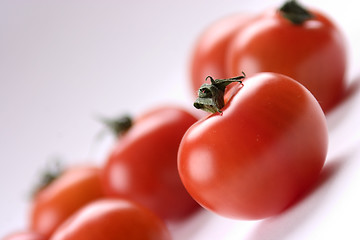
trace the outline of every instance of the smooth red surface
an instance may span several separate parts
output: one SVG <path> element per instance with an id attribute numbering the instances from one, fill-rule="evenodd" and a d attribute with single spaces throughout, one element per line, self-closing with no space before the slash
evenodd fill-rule
<path id="1" fill-rule="evenodd" d="M 61 224 L 79 209 L 90 202 L 100 198 L 104 196 L 101 181 L 101 171 L 98 167 L 84 165 L 69 168 L 61 175 L 49 185 L 38 193 L 33 200 L 30 215 L 30 228 L 34 231 L 39 233 L 49 238 L 56 229 Z"/>
<path id="2" fill-rule="evenodd" d="M 104 199 L 93 202 L 80 210 L 68 221 L 57 230 L 51 238 L 51 240 L 116 240 L 120 239 L 133 240 L 170 240 L 171 238 L 170 234 L 164 223 L 156 215 L 145 208 L 133 202 L 125 200 Z"/>
<path id="3" fill-rule="evenodd" d="M 268 217 L 279 213 L 292 203 L 316 181 L 326 159 L 328 142 L 328 135 L 325 117 L 319 105 L 310 92 L 297 82 L 283 75 L 271 73 L 261 73 L 246 78 L 238 91 L 222 110 L 222 114 L 216 113 L 202 119 L 193 125 L 186 133 L 179 148 L 178 165 L 180 176 L 187 190 L 202 206 L 222 216 L 240 219 L 259 219 Z"/>
<path id="4" fill-rule="evenodd" d="M 226 59 L 227 49 L 230 42 L 237 33 L 241 27 L 245 25 L 252 17 L 250 14 L 239 13 L 225 17 L 213 23 L 200 35 L 195 44 L 190 61 L 190 73 L 191 85 L 194 95 L 197 96 L 197 92 L 201 85 L 204 83 L 207 76 L 211 76 L 215 79 L 233 77 L 228 75 L 225 61 Z"/>
<path id="5" fill-rule="evenodd" d="M 147 207 L 166 220 L 180 220 L 196 210 L 200 207 L 190 196 L 185 189 L 180 179 L 177 169 L 177 152 L 181 139 L 186 131 L 197 119 L 182 109 L 175 107 L 161 107 L 150 111 L 136 119 L 134 124 L 119 140 L 109 155 L 104 167 L 103 184 L 107 195 L 113 197 L 125 197 L 136 201 Z"/>
<path id="6" fill-rule="evenodd" d="M 242 71 L 249 75 L 260 72 L 272 72 L 281 73 L 291 77 L 309 89 L 319 102 L 325 113 L 331 110 L 339 101 L 344 94 L 347 63 L 346 52 L 346 44 L 341 33 L 328 17 L 317 11 L 311 11 L 315 18 L 306 21 L 300 25 L 295 25 L 280 15 L 277 10 L 272 9 L 255 18 L 239 31 L 228 46 L 227 58 L 226 63 L 228 75 L 234 76 L 241 75 Z"/>

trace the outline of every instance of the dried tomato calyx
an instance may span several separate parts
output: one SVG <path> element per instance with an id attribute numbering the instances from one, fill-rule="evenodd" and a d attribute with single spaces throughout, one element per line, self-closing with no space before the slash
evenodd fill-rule
<path id="1" fill-rule="evenodd" d="M 298 4 L 296 0 L 288 0 L 290 1 L 286 1 L 284 5 L 280 8 L 279 9 L 281 15 L 285 18 L 292 22 L 292 23 L 296 25 L 300 25 L 304 22 L 310 19 L 314 18 L 314 15 L 310 13 L 307 9 Z"/>
<path id="2" fill-rule="evenodd" d="M 124 134 L 124 133 L 132 127 L 133 122 L 132 118 L 128 115 L 124 115 L 117 118 L 112 119 L 108 118 L 101 117 L 100 120 L 101 122 L 117 136 Z"/>
<path id="3" fill-rule="evenodd" d="M 226 87 L 230 84 L 234 82 L 242 83 L 242 81 L 245 77 L 245 73 L 243 71 L 243 75 L 232 78 L 224 79 L 214 79 L 210 76 L 206 77 L 206 80 L 210 78 L 210 84 L 205 83 L 199 88 L 198 93 L 198 97 L 194 103 L 194 107 L 211 113 L 215 113 L 217 112 L 221 113 L 221 109 L 225 106 L 224 99 L 224 95 Z"/>
<path id="4" fill-rule="evenodd" d="M 49 185 L 61 175 L 65 170 L 65 168 L 62 161 L 58 158 L 54 158 L 49 161 L 45 167 L 45 169 L 41 172 L 39 181 L 37 183 L 32 190 L 31 195 L 33 197 L 39 192 L 43 189 L 47 187 Z"/>

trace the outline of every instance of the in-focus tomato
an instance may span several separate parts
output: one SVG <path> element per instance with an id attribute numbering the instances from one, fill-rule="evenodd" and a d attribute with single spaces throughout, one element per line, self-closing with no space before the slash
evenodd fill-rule
<path id="1" fill-rule="evenodd" d="M 47 240 L 45 237 L 39 234 L 32 231 L 19 231 L 6 236 L 3 238 L 1 239 L 4 240 Z"/>
<path id="2" fill-rule="evenodd" d="M 331 110 L 340 100 L 344 93 L 345 86 L 346 62 L 346 52 L 344 39 L 339 30 L 330 19 L 320 12 L 313 10 L 310 11 L 310 17 L 299 23 L 295 24 L 285 17 L 283 11 L 277 10 L 271 10 L 265 12 L 259 17 L 255 19 L 245 27 L 235 36 L 228 49 L 227 63 L 229 76 L 241 74 L 241 71 L 245 71 L 248 75 L 259 72 L 275 72 L 284 74 L 293 78 L 309 89 L 319 102 L 324 112 Z"/>
<path id="3" fill-rule="evenodd" d="M 210 25 L 199 37 L 194 47 L 190 61 L 191 87 L 196 97 L 197 91 L 204 82 L 204 79 L 209 75 L 217 79 L 229 77 L 226 71 L 226 63 L 225 65 L 226 54 L 229 43 L 234 37 L 242 26 L 244 26 L 252 17 L 248 14 L 235 14 L 223 18 Z"/>
<path id="4" fill-rule="evenodd" d="M 177 153 L 180 142 L 183 135 L 186 131 L 197 119 L 182 108 L 172 107 L 160 107 L 146 113 L 136 119 L 133 124 L 119 139 L 114 148 L 110 153 L 104 168 L 103 181 L 104 189 L 107 195 L 113 197 L 125 197 L 136 201 L 150 209 L 163 218 L 167 220 L 180 220 L 196 210 L 199 206 L 189 195 L 182 184 L 177 169 Z"/>
<path id="5" fill-rule="evenodd" d="M 232 98 L 219 110 L 209 100 L 215 90 L 209 91 L 204 88 L 199 92 L 206 97 L 204 103 L 210 105 L 204 106 L 197 102 L 197 106 L 215 112 L 192 125 L 184 136 L 180 145 L 178 157 L 178 167 L 181 178 L 186 188 L 196 201 L 206 208 L 222 216 L 241 219 L 259 219 L 278 214 L 291 204 L 315 182 L 323 166 L 327 155 L 328 135 L 325 116 L 319 104 L 310 92 L 296 81 L 284 75 L 272 73 L 259 73 L 245 78 L 242 84 L 238 85 L 238 90 Z"/>
<path id="6" fill-rule="evenodd" d="M 101 181 L 101 172 L 98 167 L 87 165 L 83 165 L 79 166 L 74 166 L 70 167 L 48 185 L 39 191 L 35 196 L 32 203 L 30 215 L 30 229 L 47 237 L 50 237 L 57 227 L 62 223 L 76 211 L 88 203 L 104 196 Z"/>
<path id="7" fill-rule="evenodd" d="M 76 213 L 57 230 L 50 239 L 53 240 L 116 240 L 120 239 L 133 240 L 170 240 L 171 238 L 170 234 L 164 222 L 157 216 L 146 208 L 131 201 L 119 199 L 101 199 L 93 202 L 87 205 Z"/>

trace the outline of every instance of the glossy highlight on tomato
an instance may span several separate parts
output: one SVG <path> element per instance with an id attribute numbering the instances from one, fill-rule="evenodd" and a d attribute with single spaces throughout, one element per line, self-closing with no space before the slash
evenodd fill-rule
<path id="1" fill-rule="evenodd" d="M 4 240 L 47 240 L 45 237 L 39 234 L 32 231 L 24 230 L 25 231 L 21 231 L 13 233 L 8 235 L 1 239 Z"/>
<path id="2" fill-rule="evenodd" d="M 60 227 L 49 240 L 116 240 L 120 239 L 133 240 L 171 240 L 170 234 L 164 222 L 157 216 L 146 208 L 134 202 L 123 199 L 103 199 L 92 202 L 81 209 Z"/>
<path id="3" fill-rule="evenodd" d="M 312 94 L 304 87 L 294 80 L 284 75 L 273 73 L 259 73 L 245 78 L 242 83 L 237 85 L 238 91 L 222 109 L 200 120 L 190 127 L 184 136 L 180 145 L 178 156 L 178 167 L 180 175 L 185 187 L 195 200 L 205 208 L 222 216 L 239 219 L 261 219 L 278 214 L 291 204 L 316 181 L 326 159 L 328 142 L 328 134 L 325 116 L 320 106 Z"/>
<path id="4" fill-rule="evenodd" d="M 101 181 L 101 169 L 95 166 L 85 165 L 68 167 L 63 173 L 37 193 L 32 201 L 30 212 L 30 229 L 35 232 L 39 233 L 47 238 L 51 236 L 56 229 L 73 214 L 82 207 L 91 202 L 104 196 Z"/>
<path id="5" fill-rule="evenodd" d="M 171 221 L 181 220 L 193 213 L 199 206 L 186 191 L 180 179 L 177 169 L 177 153 L 180 142 L 183 135 L 190 126 L 198 120 L 186 111 L 180 108 L 172 106 L 157 107 L 147 112 L 135 119 L 134 123 L 118 140 L 114 147 L 110 152 L 104 165 L 103 178 L 103 185 L 107 196 L 112 197 L 125 197 L 138 202 L 153 211 L 164 219 Z"/>

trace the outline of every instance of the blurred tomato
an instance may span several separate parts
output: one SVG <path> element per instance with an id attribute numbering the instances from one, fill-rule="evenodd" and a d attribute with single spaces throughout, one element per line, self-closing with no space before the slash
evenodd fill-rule
<path id="1" fill-rule="evenodd" d="M 186 131 L 197 119 L 187 112 L 177 107 L 161 107 L 148 112 L 136 119 L 132 127 L 120 137 L 114 148 L 109 155 L 104 168 L 103 182 L 105 191 L 108 196 L 115 197 L 125 197 L 136 201 L 147 207 L 163 218 L 169 220 L 179 220 L 188 215 L 198 208 L 198 205 L 189 195 L 182 184 L 177 169 L 177 155 L 178 147 L 182 137 Z"/>
<path id="2" fill-rule="evenodd" d="M 214 78 L 224 78 L 228 77 L 226 70 L 226 66 L 225 62 L 227 49 L 230 42 L 241 27 L 245 25 L 252 17 L 248 14 L 237 14 L 225 17 L 211 24 L 200 36 L 197 40 L 191 58 L 190 66 L 191 82 L 194 95 L 196 95 L 199 88 L 204 82 L 206 77 L 210 75 Z"/>
<path id="3" fill-rule="evenodd" d="M 152 212 L 142 206 L 128 200 L 114 199 L 103 199 L 91 203 L 80 210 L 59 228 L 50 239 L 53 240 L 116 240 L 120 239 L 129 240 L 171 240 L 170 234 L 163 221 Z"/>
<path id="4" fill-rule="evenodd" d="M 271 10 L 264 13 L 241 30 L 234 38 L 228 49 L 228 57 L 227 61 L 228 71 L 229 75 L 237 75 L 244 71 L 249 75 L 259 72 L 265 72 L 270 71 L 284 74 L 291 77 L 299 82 L 309 89 L 319 102 L 325 112 L 331 110 L 339 101 L 344 93 L 345 83 L 346 59 L 346 52 L 344 39 L 339 30 L 327 17 L 320 12 L 313 10 L 310 12 L 311 16 L 300 24 L 295 24 L 285 18 L 281 11 L 277 10 Z"/>
<path id="5" fill-rule="evenodd" d="M 346 74 L 347 62 L 346 43 L 340 30 L 329 17 L 325 16 L 321 11 L 304 8 L 295 1 L 287 1 L 280 9 L 270 9 L 250 18 L 245 15 L 243 20 L 225 22 L 227 32 L 216 31 L 218 25 L 209 28 L 211 32 L 203 35 L 194 50 L 194 57 L 190 66 L 192 74 L 191 82 L 194 88 L 198 88 L 208 74 L 215 78 L 227 78 L 241 75 L 243 71 L 248 75 L 261 72 L 274 72 L 283 74 L 293 78 L 309 89 L 319 102 L 324 112 L 330 112 L 343 97 L 346 86 Z"/>
<path id="6" fill-rule="evenodd" d="M 103 193 L 101 181 L 101 172 L 98 167 L 85 165 L 68 168 L 58 177 L 38 192 L 35 196 L 32 203 L 30 215 L 30 228 L 34 231 L 39 233 L 47 237 L 50 237 L 57 227 L 62 223 L 77 210 L 90 202 L 103 197 Z"/>

